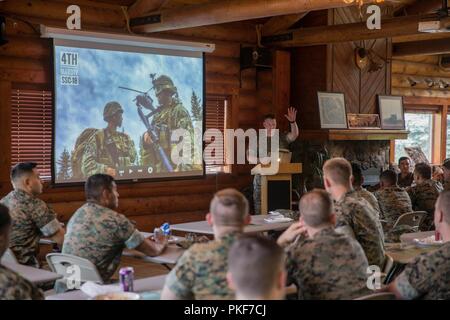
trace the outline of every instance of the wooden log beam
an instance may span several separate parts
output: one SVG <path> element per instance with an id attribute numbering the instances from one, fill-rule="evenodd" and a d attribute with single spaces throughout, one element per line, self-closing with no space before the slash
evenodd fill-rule
<path id="1" fill-rule="evenodd" d="M 423 63 L 418 63 L 410 62 L 406 61 L 394 60 L 392 64 L 392 74 L 404 74 L 421 76 L 432 77 L 440 77 L 447 76 L 447 73 L 442 70 L 438 65 L 434 65 Z"/>
<path id="2" fill-rule="evenodd" d="M 450 90 L 428 90 L 408 88 L 399 88 L 393 87 L 391 91 L 392 96 L 393 95 L 398 95 L 407 97 L 408 96 L 416 97 L 443 98 L 450 98 Z"/>
<path id="3" fill-rule="evenodd" d="M 130 18 L 134 18 L 140 16 L 141 16 L 150 12 L 159 10 L 161 7 L 167 0 L 137 0 L 136 2 L 131 5 L 128 9 L 128 14 Z"/>
<path id="4" fill-rule="evenodd" d="M 450 39 L 440 39 L 438 40 L 419 41 L 413 42 L 408 42 L 396 44 L 393 45 L 393 57 L 398 57 L 416 55 L 430 55 L 443 54 L 450 53 Z"/>
<path id="5" fill-rule="evenodd" d="M 416 15 L 429 13 L 437 10 L 441 8 L 442 2 L 442 0 L 419 0 L 409 5 L 407 5 L 394 12 L 394 16 L 411 15 Z"/>
<path id="6" fill-rule="evenodd" d="M 392 37 L 419 34 L 418 29 L 418 22 L 429 17 L 413 16 L 382 20 L 382 29 L 369 30 L 365 22 L 307 28 L 304 28 L 292 30 L 272 36 L 267 37 L 263 37 L 263 44 L 269 45 L 273 45 L 277 47 L 295 47 L 319 45 L 341 42 L 357 41 Z"/>
<path id="7" fill-rule="evenodd" d="M 10 1 L 0 2 L 0 12 L 16 16 L 33 17 L 43 19 L 66 21 L 69 16 L 66 12 L 68 5 L 67 3 L 51 0 L 16 0 Z M 85 5 L 79 5 L 82 13 L 82 29 L 84 29 L 84 24 L 91 25 L 96 25 L 104 27 L 117 28 L 125 27 L 125 17 L 119 6 L 115 9 L 93 7 Z"/>
<path id="8" fill-rule="evenodd" d="M 268 17 L 285 15 L 316 10 L 322 10 L 331 8 L 353 6 L 355 2 L 347 3 L 341 0 L 298 0 L 294 1 L 290 0 L 216 0 L 203 4 L 195 4 L 190 6 L 172 9 L 164 9 L 159 12 L 145 16 L 131 19 L 131 25 L 134 32 L 154 32 L 194 27 L 210 25 Z M 367 0 L 366 3 L 376 2 L 376 0 Z"/>
<path id="9" fill-rule="evenodd" d="M 307 12 L 302 12 L 302 13 L 280 16 L 276 16 L 269 19 L 263 26 L 262 31 L 262 35 L 265 36 L 272 35 L 282 31 L 287 30 L 293 25 L 299 21 L 309 13 Z"/>
<path id="10" fill-rule="evenodd" d="M 418 90 L 416 89 L 432 90 L 445 91 L 443 90 L 449 91 L 450 87 L 442 88 L 438 85 L 441 83 L 450 85 L 450 77 L 430 77 L 414 75 L 402 74 L 392 74 L 392 87 L 401 88 L 413 89 Z M 432 80 L 434 84 L 431 88 L 428 85 L 428 80 Z"/>

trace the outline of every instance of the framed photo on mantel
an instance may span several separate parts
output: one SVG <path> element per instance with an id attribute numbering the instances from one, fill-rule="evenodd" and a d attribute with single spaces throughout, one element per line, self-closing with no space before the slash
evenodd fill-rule
<path id="1" fill-rule="evenodd" d="M 346 129 L 347 127 L 346 109 L 345 104 L 345 98 L 343 93 L 319 92 L 318 93 L 319 111 L 320 115 L 321 129 Z"/>
<path id="2" fill-rule="evenodd" d="M 380 119 L 378 114 L 349 114 L 347 115 L 348 123 L 348 128 L 351 129 L 380 129 Z"/>
<path id="3" fill-rule="evenodd" d="M 381 128 L 383 129 L 400 130 L 404 130 L 405 128 L 404 108 L 403 103 L 403 97 L 399 96 L 385 96 L 379 95 L 378 98 L 379 108 L 381 123 Z"/>

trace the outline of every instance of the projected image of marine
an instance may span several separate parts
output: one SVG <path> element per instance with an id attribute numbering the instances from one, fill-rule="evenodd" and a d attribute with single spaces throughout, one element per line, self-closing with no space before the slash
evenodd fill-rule
<path id="1" fill-rule="evenodd" d="M 134 165 L 137 156 L 135 146 L 133 140 L 126 133 L 117 131 L 117 128 L 122 126 L 123 116 L 123 110 L 121 105 L 115 101 L 111 101 L 105 105 L 103 113 L 103 118 L 108 124 L 106 128 L 95 131 L 87 140 L 81 162 L 81 171 L 85 178 L 97 173 L 105 173 L 116 177 L 118 169 Z"/>
<path id="2" fill-rule="evenodd" d="M 177 129 L 183 129 L 189 132 L 191 147 L 193 147 L 193 139 L 194 131 L 191 117 L 179 98 L 177 89 L 170 77 L 166 75 L 162 75 L 156 78 L 154 74 L 151 75 L 154 92 L 159 104 L 151 121 L 151 126 L 154 130 L 154 135 L 152 138 L 152 132 L 147 131 L 142 136 L 140 144 L 140 149 L 141 165 L 146 166 L 153 166 L 155 172 L 181 171 L 192 170 L 193 166 L 190 164 L 176 164 L 170 159 L 173 148 L 176 146 L 177 142 L 171 142 L 171 136 L 173 131 Z M 161 147 L 165 154 L 168 158 L 170 163 L 166 162 L 159 147 Z"/>

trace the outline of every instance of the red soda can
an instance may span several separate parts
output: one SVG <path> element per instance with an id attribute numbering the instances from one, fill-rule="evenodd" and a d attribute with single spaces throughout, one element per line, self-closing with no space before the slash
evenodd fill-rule
<path id="1" fill-rule="evenodd" d="M 440 234 L 436 229 L 435 234 L 435 241 L 440 241 Z"/>
<path id="2" fill-rule="evenodd" d="M 121 287 L 124 292 L 133 292 L 134 290 L 133 284 L 134 278 L 134 269 L 131 267 L 124 267 L 119 270 L 120 283 Z"/>

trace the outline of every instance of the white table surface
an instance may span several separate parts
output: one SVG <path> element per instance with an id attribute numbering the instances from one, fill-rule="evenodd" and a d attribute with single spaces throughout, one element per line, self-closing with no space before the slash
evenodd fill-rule
<path id="1" fill-rule="evenodd" d="M 406 233 L 400 236 L 400 241 L 403 243 L 414 243 L 414 239 L 422 239 L 430 236 L 435 235 L 435 231 L 427 231 L 425 232 Z"/>
<path id="2" fill-rule="evenodd" d="M 287 222 L 283 222 L 269 223 L 264 221 L 264 219 L 269 217 L 269 215 L 251 215 L 251 221 L 250 225 L 245 226 L 244 231 L 246 233 L 255 233 L 271 231 L 281 231 L 286 229 L 295 221 Z M 213 235 L 213 231 L 211 226 L 205 221 L 198 221 L 194 222 L 184 223 L 171 225 L 171 230 L 178 231 L 211 235 Z"/>
<path id="3" fill-rule="evenodd" d="M 162 276 L 148 277 L 150 278 L 139 279 L 134 281 L 134 286 L 135 292 L 139 292 L 154 291 L 162 290 L 165 281 L 166 275 L 160 275 Z M 48 296 L 47 295 L 46 300 L 87 300 L 91 298 L 86 294 L 80 290 L 75 290 L 64 293 Z M 119 286 L 119 284 L 116 285 Z"/>
<path id="4" fill-rule="evenodd" d="M 123 255 L 128 257 L 132 257 L 141 259 L 147 262 L 162 264 L 176 264 L 176 263 L 183 253 L 186 250 L 173 244 L 169 244 L 168 246 L 161 255 L 153 257 L 147 256 L 143 253 L 136 250 L 131 250 L 127 249 L 123 250 Z"/>
<path id="5" fill-rule="evenodd" d="M 57 280 L 57 279 L 62 278 L 62 276 L 50 271 L 45 270 L 19 264 L 7 262 L 1 262 L 4 266 L 14 271 L 20 275 L 34 284 L 39 284 Z"/>

